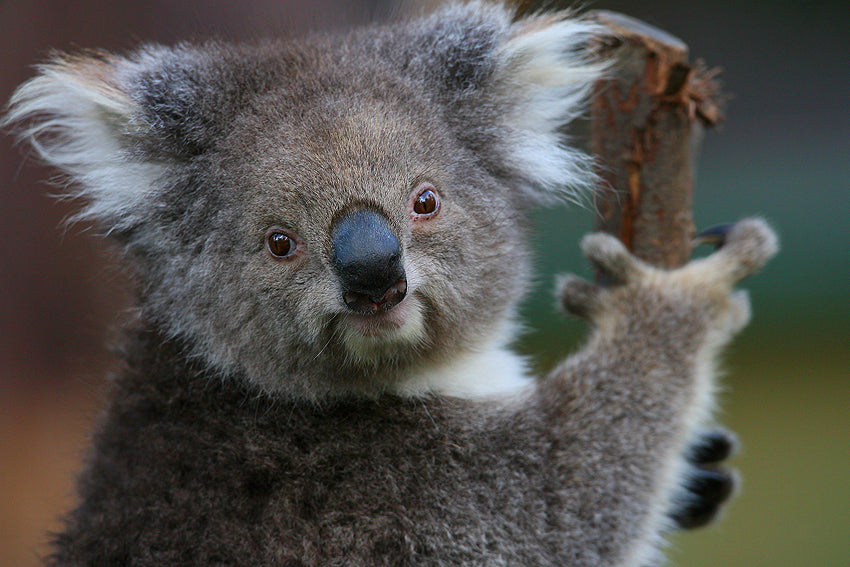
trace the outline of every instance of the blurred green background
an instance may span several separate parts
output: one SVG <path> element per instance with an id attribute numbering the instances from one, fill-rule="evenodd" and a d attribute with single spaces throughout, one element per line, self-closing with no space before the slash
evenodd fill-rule
<path id="1" fill-rule="evenodd" d="M 739 434 L 743 448 L 733 462 L 744 477 L 743 489 L 717 525 L 672 539 L 672 563 L 684 566 L 850 566 L 850 289 L 850 90 L 850 9 L 845 2 L 772 1 L 646 2 L 597 0 L 582 7 L 619 10 L 678 35 L 691 47 L 691 56 L 722 67 L 726 93 L 731 94 L 725 125 L 706 136 L 698 171 L 694 216 L 700 228 L 758 213 L 779 230 L 784 250 L 761 274 L 745 282 L 754 302 L 754 320 L 727 352 L 719 419 Z M 121 277 L 110 270 L 104 246 L 77 228 L 64 233 L 59 224 L 72 208 L 45 195 L 52 189 L 40 182 L 52 173 L 22 160 L 9 137 L 1 137 L 0 156 L 3 202 L 0 211 L 0 514 L 0 565 L 28 566 L 45 553 L 45 534 L 72 501 L 71 482 L 101 397 L 102 376 L 111 359 L 103 345 L 109 325 L 126 306 Z M 241 1 L 135 0 L 119 3 L 102 0 L 0 0 L 0 99 L 7 100 L 14 87 L 33 74 L 30 66 L 44 58 L 48 49 L 99 47 L 120 50 L 146 40 L 173 43 L 182 39 L 215 36 L 248 38 L 288 29 L 343 26 L 413 9 L 423 2 L 396 3 L 387 0 Z M 544 369 L 573 348 L 583 332 L 581 325 L 554 314 L 551 275 L 562 270 L 589 274 L 577 251 L 578 238 L 594 224 L 589 210 L 542 210 L 537 218 L 538 288 L 525 307 L 530 330 L 518 345 Z"/>

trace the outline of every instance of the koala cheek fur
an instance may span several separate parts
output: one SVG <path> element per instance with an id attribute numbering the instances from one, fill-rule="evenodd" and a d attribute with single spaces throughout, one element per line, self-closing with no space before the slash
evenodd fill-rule
<path id="1" fill-rule="evenodd" d="M 50 565 L 465 565 L 643 566 L 657 561 L 665 531 L 705 524 L 729 494 L 735 478 L 713 467 L 732 450 L 730 435 L 700 428 L 710 415 L 716 353 L 748 320 L 748 301 L 733 285 L 762 266 L 778 250 L 775 236 L 763 221 L 750 219 L 731 227 L 718 253 L 668 273 L 644 265 L 610 237 L 592 234 L 581 243 L 585 253 L 611 284 L 605 288 L 565 275 L 558 286 L 564 309 L 589 321 L 592 330 L 584 347 L 544 377 L 529 377 L 523 359 L 506 348 L 519 328 L 514 316 L 530 280 L 526 213 L 535 205 L 579 198 L 593 184 L 592 159 L 566 144 L 561 133 L 606 67 L 585 46 L 601 30 L 565 12 L 522 18 L 496 2 L 449 4 L 428 17 L 349 32 L 235 46 L 218 42 L 143 47 L 123 56 L 101 53 L 55 57 L 15 93 L 6 118 L 44 159 L 67 175 L 69 190 L 86 202 L 77 218 L 93 220 L 120 248 L 136 277 L 140 320 L 125 332 L 124 361 L 79 484 L 80 500 L 56 540 Z"/>

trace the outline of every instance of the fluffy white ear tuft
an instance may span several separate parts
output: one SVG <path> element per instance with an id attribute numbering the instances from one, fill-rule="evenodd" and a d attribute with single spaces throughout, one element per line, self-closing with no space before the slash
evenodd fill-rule
<path id="1" fill-rule="evenodd" d="M 564 199 L 576 201 L 595 183 L 592 159 L 584 153 L 564 145 L 562 127 L 582 112 L 594 84 L 605 73 L 606 65 L 592 56 L 589 42 L 603 33 L 600 27 L 590 22 L 572 18 L 564 14 L 549 14 L 524 19 L 512 24 L 511 37 L 500 47 L 495 74 L 502 96 L 511 103 L 502 121 L 512 135 L 502 140 L 505 162 L 524 182 L 525 188 L 535 200 L 544 202 Z"/>
<path id="2" fill-rule="evenodd" d="M 136 121 L 136 106 L 124 85 L 125 72 L 131 64 L 126 60 L 107 54 L 96 54 L 83 56 L 55 56 L 52 61 L 39 67 L 39 74 L 22 85 L 11 98 L 2 126 L 18 125 L 20 138 L 28 142 L 45 162 L 60 169 L 75 188 L 70 195 L 83 197 L 87 204 L 72 220 L 91 219 L 99 221 L 107 231 L 129 227 L 135 223 L 133 212 L 144 199 L 162 171 L 162 167 L 133 157 L 131 139 L 143 131 L 143 126 Z"/>

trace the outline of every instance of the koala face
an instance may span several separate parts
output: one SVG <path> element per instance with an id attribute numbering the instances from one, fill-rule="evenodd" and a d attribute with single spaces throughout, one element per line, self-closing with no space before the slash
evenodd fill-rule
<path id="1" fill-rule="evenodd" d="M 349 393 L 377 394 L 434 365 L 503 344 L 529 274 L 525 235 L 525 210 L 592 182 L 589 159 L 562 144 L 560 131 L 601 70 L 580 47 L 594 31 L 593 25 L 557 15 L 514 21 L 505 6 L 473 3 L 451 6 L 429 18 L 403 25 L 377 26 L 339 37 L 317 36 L 249 45 L 149 46 L 123 57 L 106 54 L 58 57 L 17 93 L 7 120 L 32 123 L 25 133 L 46 160 L 66 171 L 88 204 L 80 216 L 93 219 L 119 242 L 139 277 L 140 304 L 145 319 L 187 344 L 188 354 L 223 374 L 241 376 L 269 391 L 310 398 Z"/>
<path id="2" fill-rule="evenodd" d="M 361 381 L 372 386 L 398 380 L 398 370 L 439 361 L 494 339 L 524 292 L 528 269 L 520 201 L 476 162 L 474 155 L 457 142 L 438 118 L 439 109 L 414 94 L 391 102 L 374 95 L 342 98 L 330 92 L 297 108 L 284 96 L 273 97 L 259 112 L 239 117 L 231 135 L 221 143 L 216 162 L 232 165 L 204 170 L 205 184 L 222 194 L 211 202 L 229 212 L 219 216 L 212 210 L 202 216 L 213 219 L 208 229 L 213 242 L 228 242 L 227 246 L 204 247 L 190 263 L 209 265 L 198 274 L 186 274 L 184 305 L 192 305 L 198 296 L 216 300 L 186 313 L 185 325 L 212 325 L 194 333 L 206 337 L 210 353 L 239 349 L 233 359 L 254 362 L 259 367 L 242 369 L 270 381 L 263 386 L 274 389 L 289 376 L 307 375 L 319 362 L 334 366 L 341 381 L 335 388 L 351 387 Z M 166 296 L 173 296 L 178 286 L 172 286 Z M 175 282 L 170 274 L 163 281 Z"/>
<path id="3" fill-rule="evenodd" d="M 220 186 L 229 211 L 238 208 L 239 216 L 213 231 L 234 231 L 236 240 L 230 256 L 214 260 L 233 269 L 232 280 L 217 293 L 232 306 L 222 310 L 217 335 L 205 333 L 227 348 L 239 345 L 238 360 L 256 360 L 270 367 L 251 374 L 275 378 L 274 368 L 286 368 L 285 376 L 307 374 L 308 368 L 290 368 L 290 361 L 323 361 L 351 372 L 343 378 L 349 384 L 362 377 L 372 384 L 382 379 L 381 368 L 421 364 L 482 343 L 521 296 L 526 272 L 524 242 L 516 203 L 435 120 L 427 120 L 427 113 L 407 110 L 428 103 L 413 97 L 391 104 L 372 98 L 312 100 L 304 113 L 294 112 L 287 100 L 246 118 L 221 147 L 224 161 L 241 161 L 238 167 L 225 168 Z M 219 267 L 208 269 L 210 293 L 221 284 Z M 481 299 L 490 298 L 488 309 L 481 310 Z M 244 320 L 234 321 L 233 313 L 244 313 Z M 270 339 L 258 344 L 256 336 Z"/>

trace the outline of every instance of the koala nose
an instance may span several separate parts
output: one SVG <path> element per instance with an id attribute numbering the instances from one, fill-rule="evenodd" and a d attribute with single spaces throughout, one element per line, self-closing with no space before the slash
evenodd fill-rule
<path id="1" fill-rule="evenodd" d="M 365 209 L 359 209 L 346 214 L 337 221 L 332 231 L 333 257 L 333 266 L 343 286 L 343 300 L 351 310 L 364 314 L 372 314 L 382 311 L 387 311 L 402 301 L 406 294 L 407 284 L 401 258 L 401 247 L 386 218 L 378 213 Z"/>

